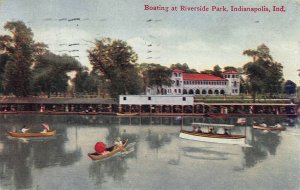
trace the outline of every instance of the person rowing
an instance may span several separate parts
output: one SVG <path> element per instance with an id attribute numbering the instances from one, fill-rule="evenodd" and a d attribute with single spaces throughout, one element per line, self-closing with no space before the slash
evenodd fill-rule
<path id="1" fill-rule="evenodd" d="M 26 133 L 30 128 L 27 128 L 26 125 L 23 125 L 22 129 L 21 130 L 22 133 Z"/>
<path id="2" fill-rule="evenodd" d="M 45 123 L 43 123 L 42 126 L 44 127 L 43 131 L 39 132 L 42 133 L 47 133 L 50 129 L 49 125 Z"/>
<path id="3" fill-rule="evenodd" d="M 115 141 L 114 142 L 114 149 L 118 148 L 122 150 L 123 152 L 127 153 L 127 152 L 124 146 L 123 142 L 120 137 L 117 137 Z"/>

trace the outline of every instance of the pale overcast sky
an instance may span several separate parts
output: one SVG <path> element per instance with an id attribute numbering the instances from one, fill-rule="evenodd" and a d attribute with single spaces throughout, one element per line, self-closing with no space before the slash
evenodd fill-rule
<path id="1" fill-rule="evenodd" d="M 240 67 L 252 59 L 241 54 L 244 49 L 255 49 L 259 45 L 263 43 L 270 47 L 272 57 L 284 66 L 284 78 L 292 80 L 299 85 L 299 79 L 297 71 L 300 67 L 300 5 L 299 0 L 0 0 L 0 33 L 4 34 L 3 26 L 7 21 L 22 20 L 33 30 L 35 41 L 45 42 L 54 53 L 61 54 L 66 53 L 76 57 L 84 65 L 89 66 L 86 50 L 92 46 L 92 41 L 96 38 L 109 37 L 115 39 L 120 39 L 128 42 L 139 56 L 138 63 L 157 63 L 167 66 L 176 63 L 187 63 L 190 67 L 198 70 L 211 69 L 217 64 L 221 67 L 230 66 Z M 285 6 L 287 12 L 238 12 L 216 12 L 148 11 L 144 11 L 144 5 L 161 6 L 205 6 L 210 8 L 214 5 L 228 7 L 232 6 L 259 7 Z M 71 46 L 68 44 L 80 44 Z"/>

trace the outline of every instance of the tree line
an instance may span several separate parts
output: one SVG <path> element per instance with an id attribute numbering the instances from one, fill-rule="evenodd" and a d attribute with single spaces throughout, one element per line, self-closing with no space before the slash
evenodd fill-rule
<path id="1" fill-rule="evenodd" d="M 172 82 L 170 79 L 173 69 L 179 69 L 188 73 L 199 73 L 196 69 L 192 69 L 185 63 L 177 63 L 167 67 L 153 63 L 138 63 L 138 56 L 132 48 L 125 41 L 119 40 L 113 40 L 109 38 L 95 39 L 92 47 L 87 50 L 90 63 L 93 66 L 91 72 L 73 57 L 66 54 L 58 55 L 50 51 L 45 43 L 41 42 L 35 42 L 33 38 L 34 34 L 22 21 L 7 22 L 3 27 L 10 33 L 6 35 L 0 35 L 0 93 L 5 95 L 12 94 L 18 97 L 23 97 L 37 95 L 47 95 L 70 92 L 77 93 L 92 93 L 100 91 L 107 93 L 112 97 L 116 97 L 121 94 L 140 94 L 145 92 L 147 87 L 155 86 L 160 89 L 164 85 L 170 86 Z M 282 87 L 284 81 L 282 71 L 283 68 L 281 64 L 273 60 L 269 49 L 266 45 L 262 44 L 254 50 L 250 49 L 243 52 L 244 55 L 250 56 L 253 59 L 241 68 L 237 68 L 229 66 L 223 68 L 223 71 L 237 71 L 242 73 L 246 76 L 241 81 L 241 92 L 246 92 L 251 93 L 254 99 L 257 93 L 266 93 L 271 96 L 283 90 L 288 93 L 293 93 L 296 85 L 291 81 L 286 82 L 285 88 Z M 212 70 L 201 71 L 200 73 L 212 74 L 221 77 L 222 69 L 216 64 Z M 74 77 L 70 81 L 70 72 L 76 73 Z"/>

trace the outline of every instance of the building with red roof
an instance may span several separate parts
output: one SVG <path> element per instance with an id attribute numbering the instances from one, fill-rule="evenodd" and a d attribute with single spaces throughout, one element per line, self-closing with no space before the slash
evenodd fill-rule
<path id="1" fill-rule="evenodd" d="M 204 74 L 186 73 L 178 69 L 174 69 L 172 73 L 171 82 L 172 80 L 172 86 L 164 86 L 161 88 L 156 87 L 152 88 L 148 88 L 147 93 L 149 95 L 167 94 L 168 95 L 180 95 L 184 94 L 197 95 L 238 95 L 240 91 L 240 73 L 232 71 L 230 72 L 223 72 L 222 75 L 224 77 L 220 77 L 209 74 Z"/>

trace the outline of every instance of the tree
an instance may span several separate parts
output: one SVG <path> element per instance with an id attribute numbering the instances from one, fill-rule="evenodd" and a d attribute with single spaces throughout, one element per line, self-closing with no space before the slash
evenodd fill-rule
<path id="1" fill-rule="evenodd" d="M 75 84 L 73 84 L 75 87 L 75 92 L 78 93 L 93 93 L 97 92 L 98 88 L 103 82 L 100 80 L 102 79 L 93 72 L 89 73 L 87 68 L 85 67 L 84 67 L 78 71 L 77 72 L 75 77 L 72 82 Z"/>
<path id="2" fill-rule="evenodd" d="M 163 93 L 162 88 L 164 85 L 167 86 L 171 86 L 171 80 L 172 70 L 166 67 L 159 65 L 161 64 L 157 64 L 151 63 L 153 64 L 141 64 L 140 67 L 139 66 L 141 72 L 144 83 L 145 86 L 154 87 L 156 87 L 158 92 L 161 93 Z"/>
<path id="3" fill-rule="evenodd" d="M 222 77 L 222 69 L 219 65 L 215 65 L 213 68 L 213 73 L 211 73 L 215 76 Z"/>
<path id="4" fill-rule="evenodd" d="M 37 57 L 37 62 L 33 70 L 33 77 L 34 91 L 37 95 L 42 92 L 47 94 L 49 98 L 52 93 L 56 93 L 61 92 L 63 93 L 67 91 L 69 76 L 66 74 L 71 71 L 76 71 L 81 68 L 80 63 L 74 58 L 67 55 L 60 56 L 52 53 L 48 53 Z"/>
<path id="5" fill-rule="evenodd" d="M 7 56 L 5 62 L 1 62 L 2 66 L 5 65 L 4 69 L 4 73 L 2 76 L 4 80 L 3 85 L 4 88 L 7 93 L 12 93 L 18 97 L 23 96 L 28 96 L 31 92 L 31 80 L 32 76 L 31 67 L 34 63 L 36 54 L 42 54 L 46 52 L 46 45 L 42 43 L 35 43 L 33 39 L 33 34 L 30 28 L 29 28 L 21 21 L 15 21 L 11 22 L 7 22 L 3 28 L 10 32 L 10 35 L 0 35 L 0 49 L 2 56 Z"/>
<path id="6" fill-rule="evenodd" d="M 279 93 L 281 88 L 280 88 L 283 81 L 282 65 L 274 60 L 270 54 L 270 50 L 266 45 L 262 44 L 263 45 L 258 46 L 256 50 L 245 50 L 242 54 L 252 57 L 252 62 L 245 64 L 243 68 L 244 72 L 247 77 L 246 82 L 250 83 L 247 85 L 253 97 L 254 102 L 255 100 L 255 95 L 257 92 L 268 93 L 271 97 L 273 93 Z"/>
<path id="7" fill-rule="evenodd" d="M 109 92 L 112 97 L 116 97 L 121 94 L 137 94 L 141 92 L 142 88 L 142 81 L 138 73 L 137 68 L 135 64 L 137 60 L 137 55 L 129 45 L 125 42 L 120 40 L 112 40 L 109 38 L 103 38 L 105 39 L 95 41 L 95 46 L 88 51 L 88 55 L 90 62 L 93 66 L 94 72 L 101 76 L 105 77 L 107 83 L 109 83 Z"/>
<path id="8" fill-rule="evenodd" d="M 206 74 L 213 75 L 214 71 L 212 70 L 206 70 L 199 72 L 202 74 Z"/>
<path id="9" fill-rule="evenodd" d="M 289 95 L 295 94 L 296 93 L 296 89 L 297 85 L 292 81 L 291 80 L 287 80 L 284 85 L 284 92 Z"/>
<path id="10" fill-rule="evenodd" d="M 246 80 L 247 85 L 252 97 L 255 103 L 256 95 L 258 92 L 262 92 L 263 80 L 263 79 L 265 75 L 265 70 L 258 64 L 251 62 L 248 63 L 244 65 L 244 70 L 247 77 Z"/>
<path id="11" fill-rule="evenodd" d="M 4 54 L 0 54 L 0 82 L 1 80 L 0 85 L 0 93 L 4 93 L 4 88 L 3 83 L 4 79 L 5 67 L 9 59 L 9 55 L 6 53 L 2 53 Z"/>
<path id="12" fill-rule="evenodd" d="M 227 66 L 223 68 L 224 70 L 224 72 L 237 72 L 238 70 L 238 69 L 232 66 Z"/>
<path id="13" fill-rule="evenodd" d="M 181 70 L 186 73 L 199 73 L 194 69 L 190 69 L 187 63 L 179 64 L 181 63 L 175 63 L 177 64 L 172 64 L 170 67 L 170 69 L 175 70 L 173 69 L 177 69 Z"/>

